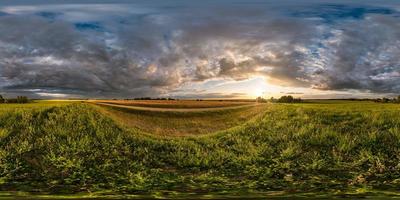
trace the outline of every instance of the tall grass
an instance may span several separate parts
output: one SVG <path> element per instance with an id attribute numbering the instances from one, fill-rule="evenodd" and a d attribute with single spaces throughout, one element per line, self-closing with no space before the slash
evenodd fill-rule
<path id="1" fill-rule="evenodd" d="M 234 129 L 202 137 L 169 138 L 145 135 L 140 132 L 122 127 L 90 105 L 79 104 L 41 109 L 22 109 L 10 111 L 0 116 L 0 189 L 36 192 L 67 193 L 107 191 L 118 194 L 124 193 L 139 194 L 174 194 L 178 193 L 215 194 L 257 194 L 271 191 L 325 193 L 333 194 L 370 192 L 377 191 L 396 191 L 400 186 L 400 114 L 398 106 L 389 104 L 385 105 L 369 103 L 347 103 L 345 104 L 323 104 L 271 105 L 262 117 Z"/>

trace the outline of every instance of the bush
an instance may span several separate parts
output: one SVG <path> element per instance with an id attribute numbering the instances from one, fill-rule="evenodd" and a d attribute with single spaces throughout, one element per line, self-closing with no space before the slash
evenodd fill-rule
<path id="1" fill-rule="evenodd" d="M 5 100 L 1 94 L 0 97 L 0 103 L 5 103 Z"/>

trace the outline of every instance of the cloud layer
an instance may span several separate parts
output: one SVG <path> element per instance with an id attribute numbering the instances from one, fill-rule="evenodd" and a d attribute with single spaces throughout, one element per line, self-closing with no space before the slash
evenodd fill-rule
<path id="1" fill-rule="evenodd" d="M 400 24 L 398 11 L 392 6 L 368 4 L 320 4 L 309 2 L 303 4 L 288 1 L 279 5 L 261 2 L 249 3 L 245 1 L 228 2 L 218 1 L 214 4 L 188 3 L 179 2 L 174 5 L 138 3 L 134 4 L 94 4 L 4 5 L 0 9 L 0 91 L 12 94 L 27 94 L 31 96 L 112 97 L 160 96 L 169 94 L 183 85 L 217 79 L 242 80 L 257 76 L 265 77 L 271 84 L 327 90 L 356 90 L 377 93 L 400 93 Z"/>

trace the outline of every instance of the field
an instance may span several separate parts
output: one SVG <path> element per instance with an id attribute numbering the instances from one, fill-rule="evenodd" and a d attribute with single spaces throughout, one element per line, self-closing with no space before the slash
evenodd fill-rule
<path id="1" fill-rule="evenodd" d="M 173 108 L 178 109 L 205 108 L 209 108 L 228 107 L 235 106 L 246 105 L 254 103 L 254 101 L 237 101 L 229 100 L 231 101 L 225 100 L 226 101 L 210 100 L 199 101 L 193 100 L 151 100 L 152 101 L 146 100 L 136 100 L 132 101 L 126 100 L 99 100 L 97 101 L 92 101 L 90 102 L 104 103 L 120 105 L 135 106 L 145 107 L 158 108 Z"/>
<path id="2" fill-rule="evenodd" d="M 99 111 L 109 116 L 117 122 L 126 127 L 136 129 L 140 131 L 151 135 L 168 136 L 189 136 L 207 134 L 232 128 L 241 125 L 249 119 L 262 115 L 266 108 L 266 104 L 258 104 L 253 102 L 205 101 L 200 102 L 194 101 L 140 101 L 113 101 L 112 103 L 101 101 L 95 102 Z M 138 105 L 144 105 L 139 108 Z"/>
<path id="3" fill-rule="evenodd" d="M 351 101 L 309 101 L 305 103 L 293 104 L 238 102 L 161 102 L 106 102 L 126 106 L 121 107 L 91 102 L 69 101 L 40 101 L 24 105 L 0 104 L 0 191 L 0 197 L 59 198 L 107 197 L 122 198 L 223 198 L 238 197 L 255 198 L 272 197 L 276 198 L 331 197 L 399 197 L 400 175 L 400 105 Z M 161 110 L 137 110 L 135 106 L 157 108 Z M 162 109 L 185 109 L 181 111 L 162 110 Z"/>

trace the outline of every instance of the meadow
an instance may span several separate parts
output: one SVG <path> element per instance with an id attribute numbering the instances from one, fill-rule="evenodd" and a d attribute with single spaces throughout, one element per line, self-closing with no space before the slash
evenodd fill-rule
<path id="1" fill-rule="evenodd" d="M 23 105 L 6 104 L 0 105 L 0 191 L 0 197 L 75 198 L 79 197 L 172 198 L 223 198 L 238 197 L 255 198 L 272 197 L 276 198 L 287 197 L 293 198 L 314 197 L 398 197 L 400 185 L 400 110 L 399 104 L 349 101 L 312 101 L 296 104 L 266 103 L 261 105 L 235 108 L 226 105 L 227 109 L 185 113 L 146 111 L 69 101 L 42 101 Z"/>
<path id="2" fill-rule="evenodd" d="M 134 129 L 151 135 L 168 136 L 191 136 L 208 134 L 236 127 L 241 125 L 249 119 L 262 115 L 267 105 L 265 104 L 257 104 L 253 102 L 223 102 L 205 101 L 201 102 L 191 101 L 167 101 L 161 103 L 167 107 L 159 107 L 160 103 L 157 101 L 149 101 L 145 102 L 144 109 L 138 110 L 136 106 L 143 102 L 136 104 L 135 101 L 129 103 L 125 102 L 115 102 L 112 104 L 95 104 L 99 112 L 103 113 L 113 119 L 122 126 Z M 172 108 L 166 112 L 164 108 Z M 124 105 L 124 107 L 114 106 L 115 105 Z M 156 109 L 148 110 L 149 107 Z M 129 106 L 134 106 L 133 108 Z"/>
<path id="3" fill-rule="evenodd" d="M 129 100 L 98 100 L 94 101 L 88 101 L 91 102 L 98 102 L 112 104 L 121 105 L 136 106 L 156 108 L 174 108 L 178 109 L 203 108 L 208 108 L 227 107 L 245 105 L 249 104 L 254 103 L 254 101 L 234 100 L 197 100 L 133 100 L 135 101 Z"/>

